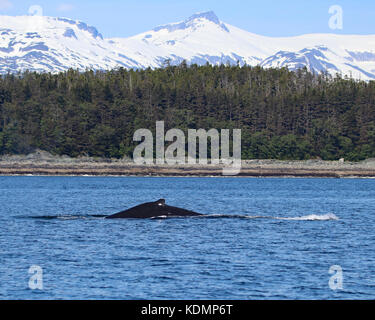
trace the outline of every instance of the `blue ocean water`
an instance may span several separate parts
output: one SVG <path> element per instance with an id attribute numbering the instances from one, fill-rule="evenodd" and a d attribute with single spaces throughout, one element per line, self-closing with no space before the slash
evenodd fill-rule
<path id="1" fill-rule="evenodd" d="M 0 299 L 375 299 L 375 180 L 347 179 L 258 179 L 236 178 L 141 178 L 119 177 L 0 177 Z M 168 204 L 208 214 L 209 217 L 143 220 L 107 220 L 102 217 L 144 202 L 154 201 L 164 197 Z M 29 289 L 29 267 L 39 265 L 43 272 L 43 290 Z M 333 275 L 328 272 L 332 265 L 339 265 L 343 271 L 342 290 L 332 290 L 328 283 Z"/>

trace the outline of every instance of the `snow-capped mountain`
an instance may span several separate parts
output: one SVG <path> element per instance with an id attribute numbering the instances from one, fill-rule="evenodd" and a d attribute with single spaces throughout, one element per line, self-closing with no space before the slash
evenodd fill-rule
<path id="1" fill-rule="evenodd" d="M 107 70 L 118 67 L 135 68 L 160 67 L 167 63 L 178 64 L 185 60 L 189 63 L 206 64 L 218 64 L 225 63 L 268 67 L 288 67 L 291 71 L 305 66 L 310 70 L 316 72 L 327 72 L 333 75 L 337 73 L 365 80 L 375 80 L 375 35 L 364 36 L 358 35 L 315 34 L 284 38 L 274 38 L 257 35 L 222 22 L 212 11 L 195 14 L 185 21 L 159 26 L 147 32 L 128 38 L 104 39 L 96 29 L 81 22 L 63 18 L 39 17 L 12 17 L 0 16 L 0 73 L 30 70 L 55 72 L 73 68 L 82 70 L 89 69 Z"/>
<path id="2" fill-rule="evenodd" d="M 157 67 L 162 63 L 169 59 L 172 64 L 178 64 L 185 60 L 190 63 L 204 64 L 208 62 L 212 64 L 230 63 L 236 64 L 238 60 L 241 64 L 256 65 L 260 63 L 271 54 L 276 52 L 268 48 L 268 44 L 264 43 L 264 38 L 223 23 L 218 18 L 213 12 L 204 12 L 206 13 L 195 14 L 185 21 L 157 27 L 150 31 L 125 39 L 117 38 L 111 39 L 111 43 L 129 52 L 132 52 L 131 57 L 136 60 L 153 67 Z"/>
<path id="3" fill-rule="evenodd" d="M 318 73 L 327 72 L 333 75 L 340 74 L 367 80 L 375 79 L 375 35 L 367 36 L 324 34 L 315 34 L 284 38 L 274 38 L 257 35 L 240 29 L 220 21 L 213 11 L 194 15 L 185 21 L 162 26 L 127 39 L 111 39 L 112 43 L 129 53 L 129 56 L 145 65 L 156 67 L 168 58 L 172 64 L 177 64 L 184 60 L 190 63 L 204 64 L 208 62 L 212 64 L 228 63 L 254 66 L 259 65 L 266 67 L 288 67 L 291 71 L 305 66 L 310 70 Z"/>
<path id="4" fill-rule="evenodd" d="M 58 18 L 34 16 L 22 16 L 16 17 L 4 16 L 0 16 L 0 73 L 24 71 L 28 70 L 42 72 L 56 72 L 66 70 L 70 68 L 83 70 L 88 69 L 111 69 L 119 66 L 128 67 L 142 67 L 128 58 L 120 52 L 107 41 L 103 39 L 102 35 L 93 27 L 91 27 L 84 23 L 64 18 Z"/>

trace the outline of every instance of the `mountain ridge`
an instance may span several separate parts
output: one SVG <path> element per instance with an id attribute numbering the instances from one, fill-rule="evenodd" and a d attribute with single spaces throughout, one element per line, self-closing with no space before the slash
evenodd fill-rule
<path id="1" fill-rule="evenodd" d="M 0 73 L 15 73 L 27 70 L 41 72 L 59 72 L 72 68 L 82 70 L 90 69 L 99 70 L 108 70 L 119 67 L 130 68 L 161 68 L 167 61 L 174 66 L 184 61 L 201 65 L 208 63 L 215 65 L 222 64 L 261 66 L 267 68 L 289 67 L 290 71 L 305 67 L 314 73 L 326 72 L 334 76 L 338 74 L 364 80 L 375 80 L 375 35 L 310 34 L 291 37 L 272 38 L 251 33 L 221 21 L 213 11 L 195 13 L 183 21 L 158 26 L 149 31 L 126 38 L 104 38 L 96 28 L 81 21 L 62 17 L 10 16 L 0 16 Z"/>

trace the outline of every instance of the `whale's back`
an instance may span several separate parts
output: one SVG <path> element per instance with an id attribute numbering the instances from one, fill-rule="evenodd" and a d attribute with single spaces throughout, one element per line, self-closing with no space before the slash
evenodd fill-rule
<path id="1" fill-rule="evenodd" d="M 164 199 L 160 199 L 159 201 L 146 203 L 137 206 L 118 213 L 107 217 L 109 219 L 120 219 L 120 218 L 124 219 L 129 218 L 140 219 L 144 219 L 158 217 L 179 217 L 200 216 L 201 214 L 188 210 L 176 207 L 166 205 Z"/>

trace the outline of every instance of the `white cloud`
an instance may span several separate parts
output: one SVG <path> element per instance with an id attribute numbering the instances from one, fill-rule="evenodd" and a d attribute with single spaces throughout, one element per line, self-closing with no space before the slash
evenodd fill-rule
<path id="1" fill-rule="evenodd" d="M 9 9 L 14 5 L 8 0 L 0 0 L 0 10 L 5 10 Z"/>
<path id="2" fill-rule="evenodd" d="M 70 11 L 74 9 L 74 6 L 72 4 L 64 3 L 62 4 L 60 4 L 57 9 L 57 10 L 61 12 L 65 12 Z"/>

